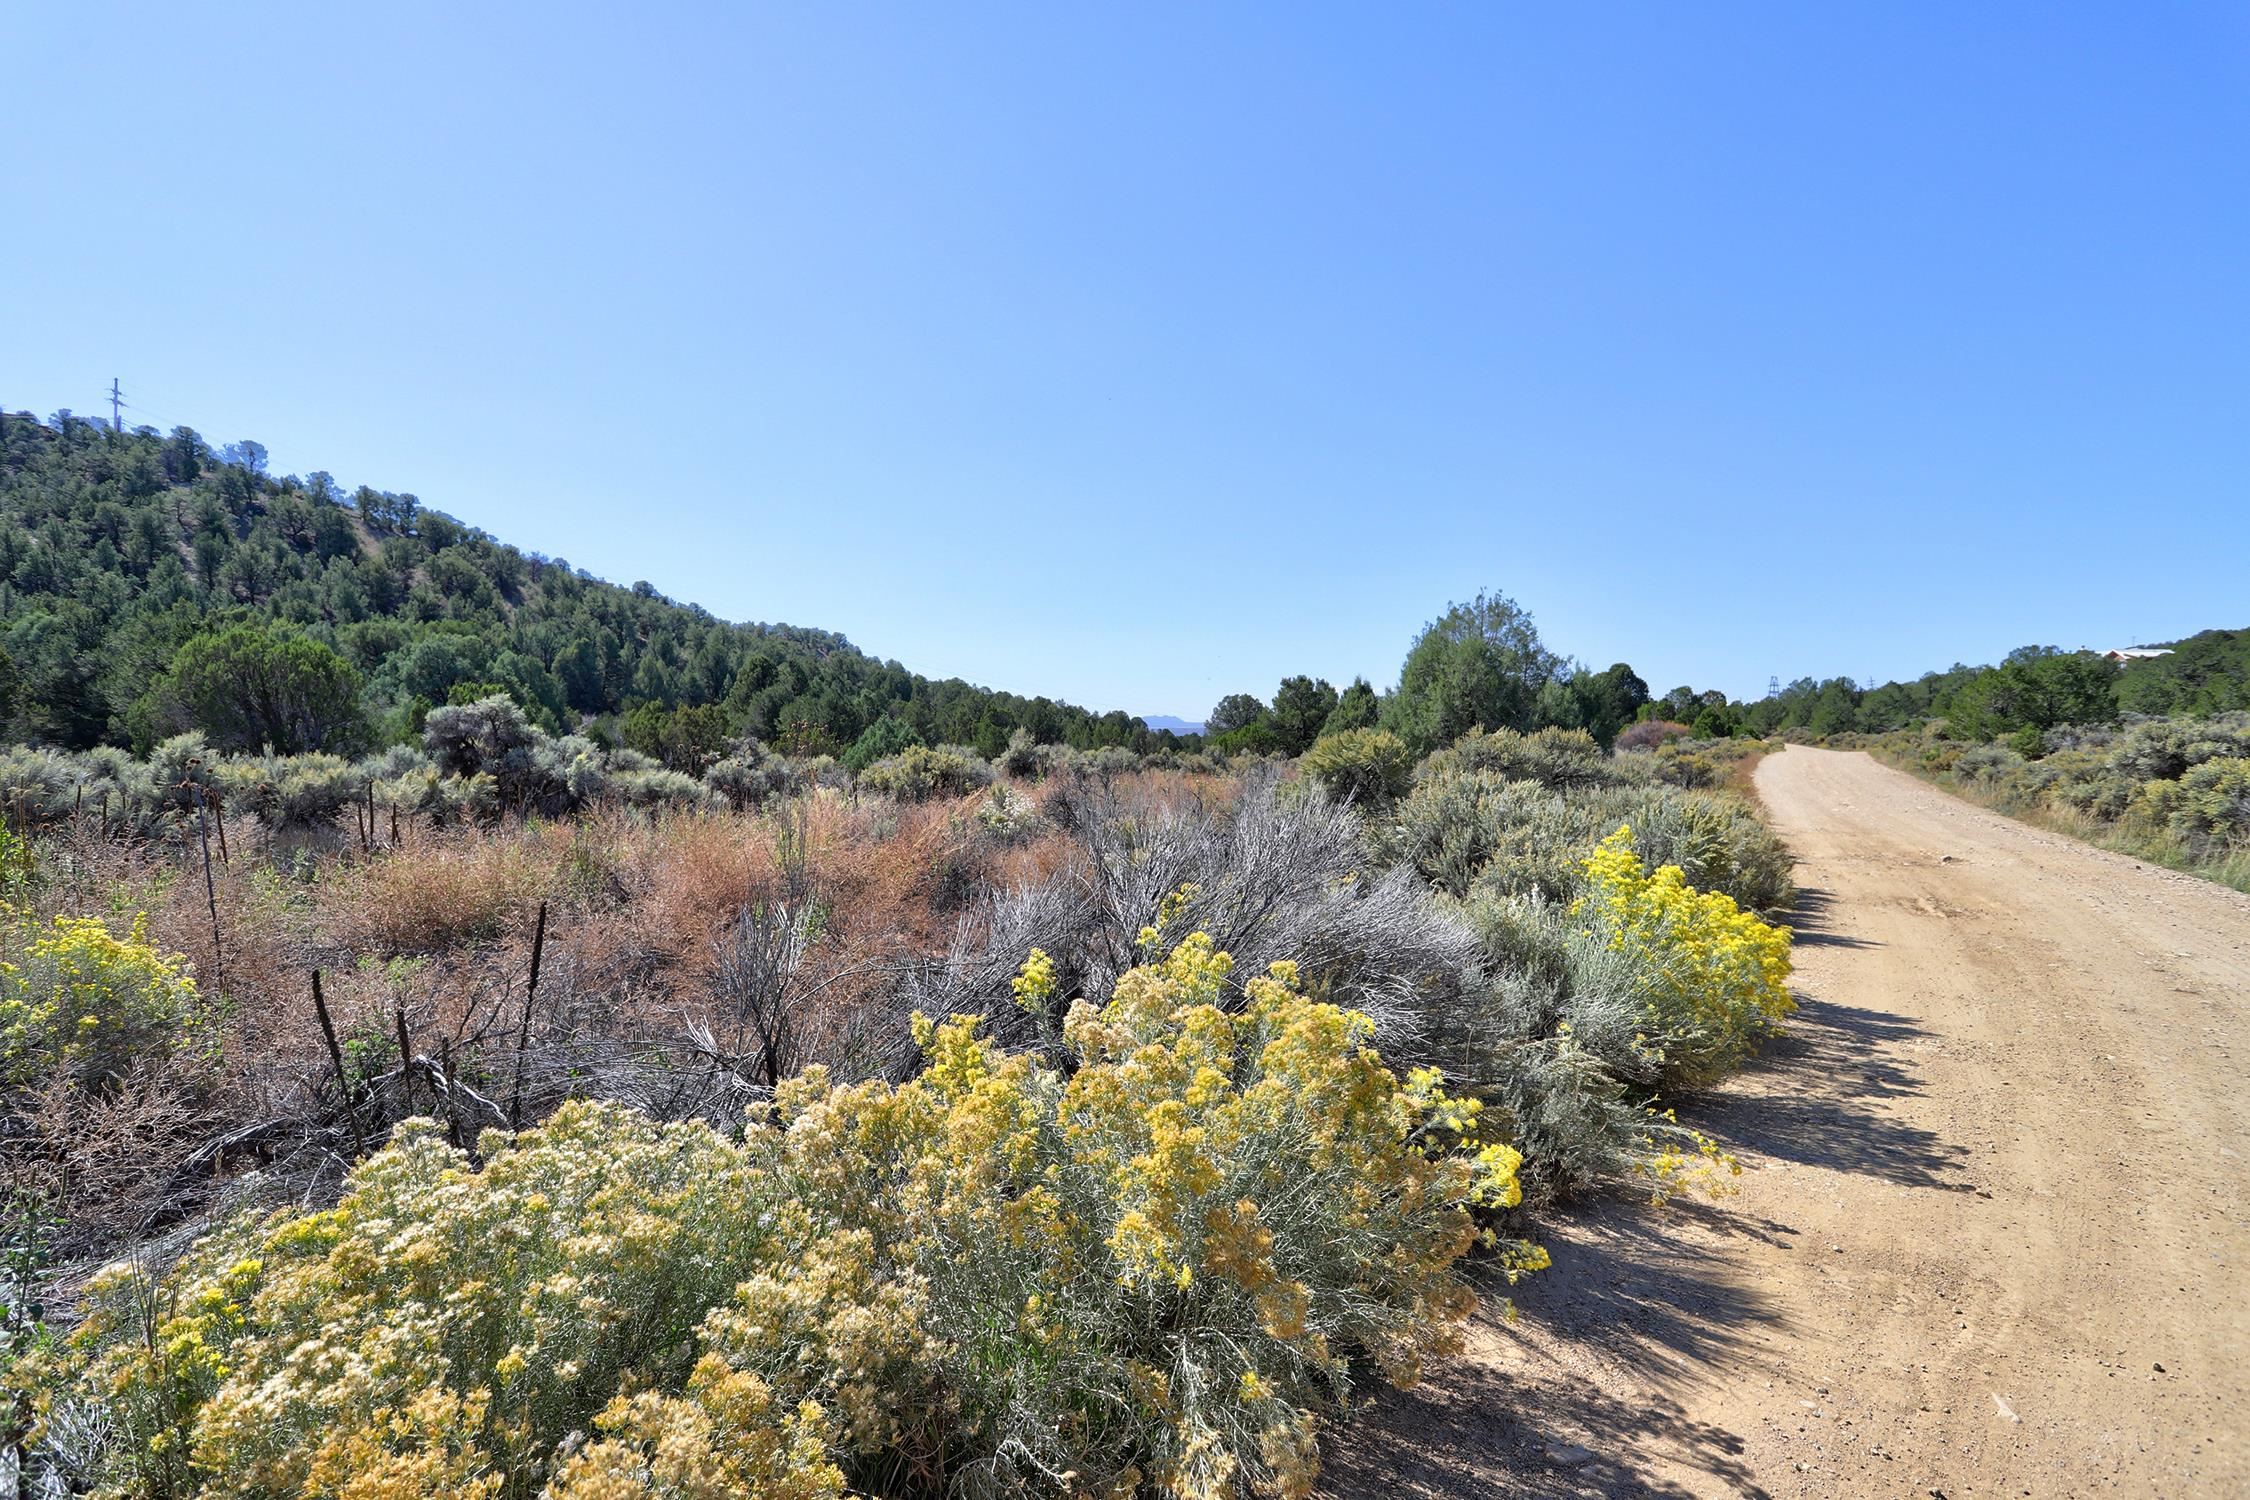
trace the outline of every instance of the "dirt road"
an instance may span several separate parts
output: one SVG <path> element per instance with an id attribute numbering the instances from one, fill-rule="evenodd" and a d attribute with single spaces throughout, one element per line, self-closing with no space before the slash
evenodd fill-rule
<path id="1" fill-rule="evenodd" d="M 1565 1216 L 1545 1233 L 1556 1265 L 1517 1291 L 1518 1320 L 1481 1319 L 1470 1352 L 1332 1443 L 1331 1486 L 1345 1495 L 2250 1496 L 2250 899 L 1985 812 L 1858 755 L 1793 748 L 1759 766 L 1758 790 L 1798 855 L 1797 1021 L 1759 1064 L 1687 1113 L 1742 1160 L 1741 1193 L 1714 1205 L 1601 1205 Z"/>

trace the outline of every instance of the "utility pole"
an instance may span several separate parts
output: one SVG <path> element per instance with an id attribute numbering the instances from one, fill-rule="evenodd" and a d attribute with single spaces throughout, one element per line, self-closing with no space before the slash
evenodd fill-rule
<path id="1" fill-rule="evenodd" d="M 113 376 L 112 389 L 110 396 L 113 408 L 113 430 L 117 435 L 122 435 L 121 409 L 122 405 L 118 379 Z"/>

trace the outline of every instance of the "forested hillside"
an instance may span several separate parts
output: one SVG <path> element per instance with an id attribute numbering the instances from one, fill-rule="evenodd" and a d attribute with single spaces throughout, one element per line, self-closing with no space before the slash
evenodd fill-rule
<path id="1" fill-rule="evenodd" d="M 844 754 L 872 732 L 874 754 L 915 742 L 958 743 L 996 755 L 1019 727 L 1038 743 L 1147 748 L 1170 741 L 1128 716 L 925 678 L 860 652 L 839 634 L 783 624 L 730 624 L 641 583 L 616 587 L 559 559 L 523 552 L 406 495 L 362 487 L 346 493 L 326 474 L 272 476 L 255 442 L 214 450 L 191 430 L 116 432 L 81 418 L 0 414 L 0 729 L 6 737 L 80 749 L 106 743 L 147 748 L 171 733 L 201 728 L 218 749 L 355 752 L 416 737 L 430 707 L 505 692 L 549 731 L 579 728 L 687 766 L 744 734 L 796 755 Z"/>

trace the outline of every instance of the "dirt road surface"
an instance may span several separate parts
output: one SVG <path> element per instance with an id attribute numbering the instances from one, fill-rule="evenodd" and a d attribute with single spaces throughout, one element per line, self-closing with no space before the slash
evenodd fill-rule
<path id="1" fill-rule="evenodd" d="M 1469 1351 L 1408 1393 L 1388 1395 L 1329 1444 L 1329 1487 L 1341 1496 L 2250 1496 L 2250 898 L 1987 813 L 1859 755 L 1794 747 L 1758 767 L 1756 787 L 1798 856 L 1797 1019 L 1757 1065 L 1684 1113 L 1743 1162 L 1739 1194 L 1714 1204 L 1595 1204 L 1542 1226 L 1555 1267 L 1515 1290 L 1516 1320 L 1480 1315 Z"/>

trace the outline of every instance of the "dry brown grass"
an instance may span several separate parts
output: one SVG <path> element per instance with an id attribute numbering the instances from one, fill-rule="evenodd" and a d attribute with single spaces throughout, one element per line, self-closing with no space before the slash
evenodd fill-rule
<path id="1" fill-rule="evenodd" d="M 197 841 L 130 842 L 64 829 L 46 840 L 39 912 L 104 913 L 122 925 L 144 911 L 156 945 L 185 955 L 215 1009 L 215 1030 L 194 1068 L 124 1081 L 114 1095 L 73 1111 L 57 1100 L 11 1100 L 6 1110 L 33 1128 L 11 1165 L 52 1180 L 82 1245 L 134 1238 L 156 1217 L 192 1211 L 235 1174 L 261 1163 L 291 1193 L 334 1178 L 353 1148 L 341 1088 L 312 1000 L 311 971 L 319 969 L 362 1127 L 376 1141 L 402 1113 L 436 1109 L 436 1089 L 400 1068 L 399 1023 L 421 1070 L 442 1058 L 464 1085 L 506 1105 L 521 1067 L 527 1121 L 574 1091 L 647 1099 L 649 1108 L 693 1108 L 710 1063 L 696 1048 L 729 1004 L 714 979 L 719 948 L 746 911 L 789 910 L 810 934 L 794 981 L 809 998 L 797 1022 L 813 1057 L 866 1060 L 866 1037 L 892 1030 L 903 965 L 945 954 L 990 891 L 1045 881 L 1067 866 L 1079 845 L 1051 819 L 1055 789 L 1020 787 L 998 812 L 984 794 L 911 805 L 825 793 L 752 812 L 664 813 L 611 810 L 567 822 L 439 829 L 410 824 L 395 847 L 332 840 L 301 852 L 237 827 L 226 855 L 212 847 L 218 942 Z M 1119 788 L 1140 806 L 1226 803 L 1232 781 L 1147 772 Z M 537 1002 L 526 1005 L 534 922 L 542 901 L 550 912 Z M 194 1153 L 248 1129 L 262 1144 L 209 1162 Z"/>
<path id="2" fill-rule="evenodd" d="M 508 928 L 523 924 L 557 886 L 569 830 L 535 825 L 488 832 L 479 830 L 419 831 L 397 848 L 345 867 L 329 888 L 329 931 L 336 942 L 361 952 L 384 956 L 427 953 L 494 940 Z"/>

